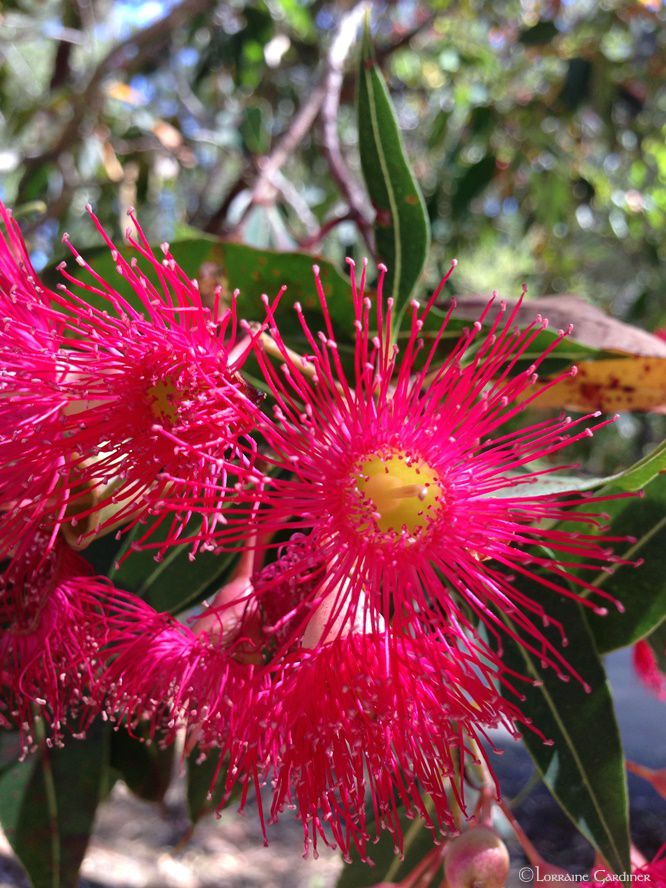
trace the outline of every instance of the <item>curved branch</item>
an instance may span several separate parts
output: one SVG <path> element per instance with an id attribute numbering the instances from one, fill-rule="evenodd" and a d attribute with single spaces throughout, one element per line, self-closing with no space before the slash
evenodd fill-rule
<path id="1" fill-rule="evenodd" d="M 346 164 L 339 141 L 337 121 L 344 75 L 344 65 L 362 19 L 369 7 L 366 2 L 361 2 L 343 19 L 338 33 L 329 50 L 325 83 L 325 96 L 322 108 L 322 130 L 324 151 L 333 177 L 349 205 L 352 216 L 370 249 L 374 253 L 374 240 L 372 226 L 374 214 L 363 188 Z"/>
<path id="2" fill-rule="evenodd" d="M 82 122 L 97 111 L 105 80 L 116 70 L 131 71 L 139 67 L 149 59 L 159 54 L 172 31 L 184 24 L 193 16 L 216 6 L 215 0 L 184 0 L 161 19 L 132 34 L 117 44 L 101 59 L 84 88 L 70 98 L 70 116 L 53 144 L 44 151 L 25 160 L 23 176 L 19 185 L 17 203 L 22 203 L 22 193 L 34 169 L 56 160 L 76 142 L 81 130 Z"/>

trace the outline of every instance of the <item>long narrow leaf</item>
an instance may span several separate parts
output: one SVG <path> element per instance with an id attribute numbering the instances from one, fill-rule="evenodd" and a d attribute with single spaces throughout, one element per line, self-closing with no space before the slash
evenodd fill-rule
<path id="1" fill-rule="evenodd" d="M 524 742 L 552 795 L 581 832 L 603 856 L 616 873 L 630 872 L 629 848 L 628 806 L 623 752 L 606 675 L 585 618 L 578 605 L 546 590 L 534 590 L 553 622 L 558 621 L 565 627 L 569 645 L 562 651 L 569 663 L 591 690 L 573 678 L 565 682 L 551 669 L 545 668 L 539 657 L 509 639 L 504 645 L 503 659 L 510 667 L 539 684 L 525 687 L 525 699 L 520 708 L 552 745 L 546 745 L 537 734 L 527 729 L 524 734 Z M 552 626 L 544 632 L 556 646 L 560 644 L 559 633 Z"/>
<path id="2" fill-rule="evenodd" d="M 359 146 L 363 175 L 371 200 L 376 211 L 375 234 L 378 258 L 388 266 L 387 291 L 402 305 L 409 299 L 425 263 L 430 240 L 430 229 L 424 199 L 407 157 L 397 120 L 385 82 L 374 60 L 369 34 L 367 28 L 364 36 L 359 76 L 358 104 Z"/>

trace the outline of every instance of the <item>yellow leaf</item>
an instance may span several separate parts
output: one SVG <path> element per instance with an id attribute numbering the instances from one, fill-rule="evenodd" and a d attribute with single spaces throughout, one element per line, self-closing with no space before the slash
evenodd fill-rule
<path id="1" fill-rule="evenodd" d="M 563 379 L 547 390 L 536 400 L 535 407 L 564 407 L 568 409 L 586 411 L 592 409 L 599 409 L 606 413 L 626 411 L 653 411 L 666 408 L 666 358 L 638 356 L 627 358 L 604 359 L 596 361 L 583 361 L 577 364 L 578 371 L 575 376 Z"/>
<path id="2" fill-rule="evenodd" d="M 106 88 L 107 95 L 111 98 L 124 102 L 131 105 L 138 106 L 145 104 L 145 100 L 142 94 L 127 84 L 119 81 L 116 81 L 109 84 Z"/>

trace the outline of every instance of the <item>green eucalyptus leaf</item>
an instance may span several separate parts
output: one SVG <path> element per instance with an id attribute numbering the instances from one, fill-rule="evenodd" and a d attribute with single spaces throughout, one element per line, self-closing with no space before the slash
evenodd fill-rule
<path id="1" fill-rule="evenodd" d="M 268 153 L 270 147 L 270 123 L 271 111 L 270 106 L 267 102 L 257 99 L 248 102 L 243 111 L 243 117 L 239 129 L 245 150 L 250 154 L 260 155 Z"/>
<path id="2" fill-rule="evenodd" d="M 79 881 L 79 869 L 86 850 L 93 825 L 96 809 L 106 782 L 105 774 L 108 769 L 109 728 L 100 721 L 91 726 L 84 741 L 70 740 L 64 748 L 48 748 L 44 742 L 38 752 L 0 773 L 0 822 L 12 847 L 28 873 L 34 888 L 76 888 Z"/>
<path id="3" fill-rule="evenodd" d="M 518 706 L 552 745 L 548 745 L 533 731 L 525 729 L 524 742 L 550 792 L 579 830 L 603 856 L 616 873 L 630 872 L 627 789 L 622 747 L 611 696 L 604 669 L 581 607 L 574 602 L 541 587 L 534 591 L 552 622 L 552 626 L 542 631 L 557 648 L 561 643 L 559 633 L 553 624 L 558 620 L 564 628 L 568 643 L 561 653 L 591 691 L 574 678 L 564 682 L 552 668 L 545 668 L 540 657 L 510 639 L 503 640 L 503 660 L 507 666 L 539 684 L 520 686 L 526 698 Z"/>
<path id="4" fill-rule="evenodd" d="M 18 763 L 21 753 L 21 748 L 19 732 L 6 729 L 0 730 L 0 775 L 5 771 L 13 767 Z"/>
<path id="5" fill-rule="evenodd" d="M 666 473 L 666 439 L 652 451 L 624 471 L 605 479 L 607 492 L 620 491 L 637 491 L 642 489 L 661 473 Z"/>
<path id="6" fill-rule="evenodd" d="M 588 58 L 576 57 L 569 60 L 566 76 L 561 91 L 560 98 L 569 111 L 574 111 L 589 97 L 592 83 L 593 65 Z"/>
<path id="7" fill-rule="evenodd" d="M 496 172 L 497 162 L 494 154 L 489 153 L 467 169 L 459 180 L 452 197 L 451 206 L 453 213 L 457 215 L 466 210 L 473 199 L 481 194 L 494 177 Z"/>
<path id="8" fill-rule="evenodd" d="M 660 474 L 646 488 L 642 498 L 628 498 L 609 502 L 608 509 L 612 516 L 609 533 L 613 536 L 630 535 L 636 539 L 623 554 L 624 558 L 643 562 L 637 566 L 621 566 L 611 573 L 601 572 L 592 582 L 619 601 L 624 609 L 620 612 L 610 604 L 606 617 L 590 614 L 588 618 L 598 649 L 603 653 L 632 644 L 648 634 L 666 618 L 666 474 Z M 648 471 L 644 465 L 641 471 Z"/>
<path id="9" fill-rule="evenodd" d="M 359 73 L 358 104 L 359 147 L 362 170 L 367 189 L 376 212 L 375 231 L 377 256 L 388 266 L 386 290 L 402 305 L 409 299 L 425 264 L 430 241 L 430 228 L 423 196 L 407 157 L 393 106 L 384 80 L 374 58 L 369 33 L 366 28 L 363 41 Z"/>
<path id="10" fill-rule="evenodd" d="M 158 741 L 151 739 L 147 730 L 142 731 L 134 737 L 122 728 L 111 735 L 110 765 L 136 796 L 148 802 L 161 802 L 168 789 L 172 778 L 174 766 L 174 745 L 164 748 L 160 747 Z"/>
<path id="11" fill-rule="evenodd" d="M 240 290 L 238 303 L 240 315 L 249 320 L 261 320 L 265 313 L 260 296 L 265 293 L 272 299 L 284 284 L 287 288 L 280 302 L 280 327 L 285 338 L 300 334 L 300 325 L 294 312 L 287 310 L 299 301 L 308 319 L 316 326 L 322 327 L 323 319 L 313 277 L 313 266 L 318 265 L 323 289 L 328 301 L 329 312 L 336 332 L 349 334 L 353 315 L 351 290 L 348 279 L 331 263 L 309 254 L 259 249 L 242 244 L 222 241 L 212 236 L 193 232 L 191 236 L 181 238 L 170 243 L 172 254 L 189 278 L 198 280 L 204 299 L 212 300 L 214 287 L 219 284 L 224 298 L 229 299 L 234 290 Z M 130 285 L 117 270 L 114 258 L 106 247 L 95 247 L 81 252 L 85 259 L 106 282 L 138 308 L 139 303 Z M 62 281 L 56 263 L 44 270 L 42 277 L 51 287 Z M 96 294 L 87 292 L 85 299 L 94 306 L 108 309 L 108 303 Z M 141 261 L 142 272 L 155 284 L 159 284 L 147 261 Z M 128 260 L 137 254 L 128 247 L 119 245 L 119 252 Z M 72 267 L 81 281 L 90 280 L 85 270 Z"/>
<path id="12" fill-rule="evenodd" d="M 223 583 L 235 561 L 235 552 L 218 555 L 206 550 L 191 556 L 192 546 L 188 543 L 171 546 L 165 554 L 156 560 L 153 550 L 130 551 L 135 535 L 145 533 L 145 527 L 140 527 L 128 532 L 124 548 L 120 550 L 118 559 L 110 569 L 109 576 L 118 587 L 138 595 L 157 610 L 178 614 L 217 591 Z M 166 531 L 159 529 L 150 540 L 157 543 Z"/>
<path id="13" fill-rule="evenodd" d="M 666 471 L 666 440 L 644 457 L 624 471 L 605 477 L 578 476 L 555 473 L 543 476 L 523 489 L 524 493 L 532 496 L 562 493 L 569 491 L 581 492 L 594 490 L 602 494 L 630 493 L 640 491 L 656 479 Z M 617 517 L 625 510 L 630 508 L 636 501 L 630 498 L 621 498 L 616 500 L 611 500 L 605 508 L 612 517 Z M 509 497 L 517 495 L 515 488 L 508 487 L 493 494 L 494 497 Z M 652 492 L 652 497 L 658 494 L 662 482 L 658 481 Z M 634 532 L 626 529 L 621 532 L 629 534 Z M 623 522 L 628 527 L 632 526 Z"/>
<path id="14" fill-rule="evenodd" d="M 224 781 L 227 769 L 224 763 L 220 764 L 220 752 L 210 751 L 203 758 L 197 747 L 187 759 L 187 789 L 186 793 L 188 813 L 192 824 L 196 824 L 202 817 L 212 813 L 221 802 L 224 791 Z M 210 790 L 214 780 L 216 785 Z"/>
<path id="15" fill-rule="evenodd" d="M 110 575 L 114 570 L 115 563 L 121 552 L 123 552 L 126 545 L 126 537 L 121 536 L 116 533 L 110 533 L 96 539 L 81 553 L 92 566 L 98 575 Z"/>
<path id="16" fill-rule="evenodd" d="M 526 46 L 541 46 L 549 43 L 560 33 L 555 23 L 549 20 L 542 20 L 531 27 L 521 31 L 518 39 L 520 43 Z"/>
<path id="17" fill-rule="evenodd" d="M 541 496 L 558 494 L 570 491 L 583 491 L 596 489 L 604 483 L 605 479 L 555 473 L 551 473 L 535 479 L 528 484 L 513 486 L 508 486 L 492 493 L 488 498 L 510 498 L 518 496 Z M 516 480 L 520 479 L 521 475 L 519 473 L 515 475 Z"/>

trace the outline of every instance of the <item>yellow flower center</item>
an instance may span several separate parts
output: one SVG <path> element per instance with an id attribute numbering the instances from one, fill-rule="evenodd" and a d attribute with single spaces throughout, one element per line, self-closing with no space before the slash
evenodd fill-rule
<path id="1" fill-rule="evenodd" d="M 371 512 L 376 527 L 384 533 L 391 532 L 399 535 L 405 530 L 413 536 L 425 530 L 443 506 L 444 492 L 441 481 L 436 471 L 423 461 L 409 458 L 403 452 L 390 456 L 371 456 L 358 467 L 358 474 L 355 478 L 356 491 L 366 513 Z M 363 531 L 368 526 L 365 521 L 358 528 Z"/>
<path id="2" fill-rule="evenodd" d="M 148 397 L 151 409 L 156 419 L 162 422 L 165 421 L 172 423 L 176 420 L 178 409 L 179 393 L 177 388 L 172 379 L 168 376 L 151 385 L 148 390 Z"/>

